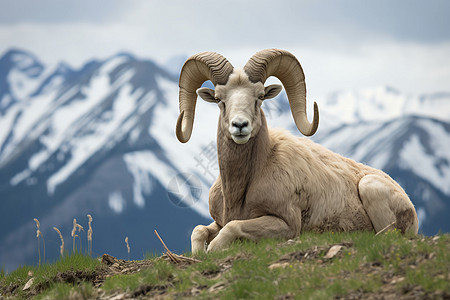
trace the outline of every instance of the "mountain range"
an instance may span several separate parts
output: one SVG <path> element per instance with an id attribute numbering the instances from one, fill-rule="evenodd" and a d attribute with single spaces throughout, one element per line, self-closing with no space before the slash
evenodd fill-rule
<path id="1" fill-rule="evenodd" d="M 46 259 L 55 259 L 59 253 L 59 238 L 53 227 L 60 228 L 66 241 L 66 250 L 72 250 L 72 223 L 74 218 L 87 229 L 87 213 L 93 216 L 93 254 L 100 255 L 106 253 L 122 258 L 141 259 L 148 253 L 158 253 L 164 250 L 152 231 L 157 230 L 171 250 L 180 253 L 190 249 L 190 233 L 195 225 L 211 223 L 207 205 L 208 190 L 218 174 L 215 138 L 218 114 L 216 105 L 198 101 L 192 139 L 186 144 L 178 143 L 174 133 L 178 110 L 178 73 L 184 60 L 178 57 L 163 66 L 151 60 L 140 59 L 128 53 L 121 53 L 103 60 L 91 60 L 78 70 L 64 63 L 54 66 L 47 66 L 29 51 L 13 49 L 0 56 L 0 265 L 9 271 L 21 264 L 38 262 L 35 218 L 39 219 L 46 244 Z M 439 231 L 450 232 L 450 150 L 450 94 L 408 95 L 388 87 L 377 87 L 353 91 L 341 91 L 318 100 L 321 117 L 320 131 L 311 139 L 341 154 L 386 171 L 404 187 L 416 207 L 420 221 L 420 231 L 425 234 L 434 234 Z M 286 97 L 283 93 L 278 97 L 263 104 L 269 126 L 286 128 L 299 136 L 293 122 Z M 131 250 L 129 255 L 124 240 L 128 236 Z M 85 233 L 80 233 L 82 245 L 86 244 Z"/>

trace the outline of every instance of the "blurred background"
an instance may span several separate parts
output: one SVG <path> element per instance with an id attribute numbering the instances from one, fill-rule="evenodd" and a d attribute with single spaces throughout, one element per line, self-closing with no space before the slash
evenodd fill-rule
<path id="1" fill-rule="evenodd" d="M 8 272 L 24 264 L 38 264 L 35 217 L 39 220 L 46 247 L 46 260 L 53 261 L 58 258 L 60 241 L 54 227 L 62 231 L 68 253 L 72 251 L 72 226 L 74 217 L 85 229 L 76 241 L 77 248 L 87 252 L 88 213 L 93 217 L 93 256 L 108 253 L 119 258 L 142 259 L 147 254 L 163 252 L 162 246 L 153 233 L 156 228 L 169 248 L 179 254 L 190 249 L 190 234 L 194 226 L 211 222 L 208 209 L 208 191 L 218 174 L 215 139 L 218 107 L 199 100 L 192 138 L 187 144 L 178 143 L 174 133 L 178 110 L 178 78 L 183 62 L 192 54 L 205 51 L 216 51 L 227 57 L 235 67 L 242 66 L 256 51 L 274 47 L 288 50 L 298 58 L 305 72 L 308 91 L 308 110 L 316 100 L 322 117 L 318 132 L 312 139 L 341 154 L 385 171 L 401 184 L 410 196 L 418 213 L 421 233 L 428 235 L 450 231 L 450 35 L 450 2 L 446 1 L 198 1 L 95 1 L 17 0 L 0 2 L 0 265 Z M 286 97 L 284 93 L 263 105 L 270 126 L 285 128 L 300 136 L 293 122 Z M 130 252 L 129 257 L 124 238 L 129 236 Z"/>

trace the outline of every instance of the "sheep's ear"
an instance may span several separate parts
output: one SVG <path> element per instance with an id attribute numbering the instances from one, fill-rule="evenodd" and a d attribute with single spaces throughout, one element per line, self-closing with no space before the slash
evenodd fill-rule
<path id="1" fill-rule="evenodd" d="M 270 99 L 275 97 L 281 92 L 282 88 L 282 86 L 278 84 L 274 84 L 266 87 L 265 88 L 264 93 L 265 91 L 264 99 Z"/>
<path id="2" fill-rule="evenodd" d="M 215 91 L 211 89 L 204 87 L 205 88 L 200 88 L 196 90 L 197 95 L 201 97 L 204 101 L 212 103 L 216 103 L 218 102 L 216 98 L 215 97 Z"/>

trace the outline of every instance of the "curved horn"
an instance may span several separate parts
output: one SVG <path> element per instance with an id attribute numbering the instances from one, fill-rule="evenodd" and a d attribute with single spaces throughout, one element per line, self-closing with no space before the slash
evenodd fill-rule
<path id="1" fill-rule="evenodd" d="M 306 136 L 310 136 L 314 134 L 318 127 L 319 119 L 318 106 L 314 101 L 314 113 L 313 122 L 309 123 L 306 113 L 306 90 L 305 77 L 301 66 L 297 59 L 288 51 L 276 49 L 267 49 L 258 52 L 251 57 L 244 67 L 244 70 L 247 74 L 252 82 L 256 82 L 260 81 L 264 84 L 267 78 L 271 76 L 277 77 L 282 83 L 286 91 L 294 120 L 299 131 Z"/>
<path id="2" fill-rule="evenodd" d="M 215 87 L 218 84 L 225 85 L 229 76 L 233 71 L 233 67 L 226 58 L 219 54 L 214 52 L 202 52 L 194 55 L 187 59 L 182 68 L 179 81 L 179 102 L 180 114 L 177 121 L 176 130 L 176 134 L 179 141 L 183 143 L 187 142 L 190 138 L 192 131 L 195 113 L 195 109 L 197 97 L 196 91 L 206 80 L 211 80 Z"/>

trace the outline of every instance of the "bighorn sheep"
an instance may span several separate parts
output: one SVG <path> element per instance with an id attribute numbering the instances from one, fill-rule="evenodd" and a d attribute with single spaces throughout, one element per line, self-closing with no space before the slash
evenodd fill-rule
<path id="1" fill-rule="evenodd" d="M 388 174 L 334 153 L 308 139 L 296 137 L 283 130 L 268 129 L 261 105 L 264 100 L 275 97 L 282 89 L 281 85 L 263 86 L 269 76 L 276 76 L 285 88 L 295 123 L 300 132 L 307 136 L 314 135 L 319 125 L 318 105 L 314 102 L 314 114 L 312 124 L 308 120 L 306 114 L 306 89 L 304 73 L 299 62 L 291 53 L 283 50 L 267 49 L 254 54 L 242 69 L 235 69 L 222 55 L 212 52 L 205 52 L 191 56 L 185 63 L 182 69 L 179 82 L 179 100 L 180 112 L 175 131 L 180 142 L 188 142 L 192 132 L 197 95 L 207 102 L 218 103 L 220 114 L 217 135 L 217 146 L 220 175 L 209 191 L 210 212 L 214 222 L 208 226 L 198 225 L 191 235 L 192 251 L 212 251 L 224 248 L 237 238 L 245 238 L 255 241 L 267 237 L 293 238 L 304 231 L 343 231 L 366 230 L 378 232 L 394 221 L 396 227 L 403 232 L 418 233 L 418 220 L 414 207 L 404 190 Z M 206 80 L 211 80 L 216 89 L 200 88 Z"/>

